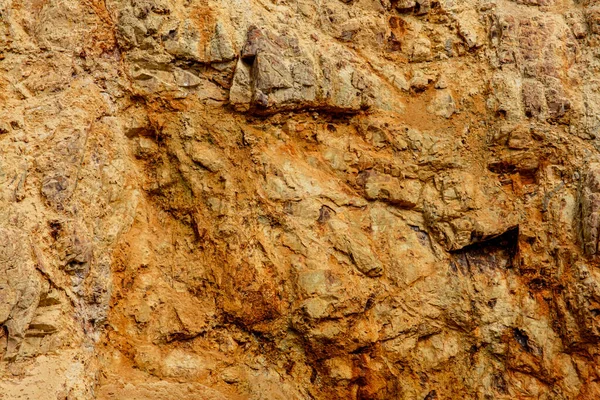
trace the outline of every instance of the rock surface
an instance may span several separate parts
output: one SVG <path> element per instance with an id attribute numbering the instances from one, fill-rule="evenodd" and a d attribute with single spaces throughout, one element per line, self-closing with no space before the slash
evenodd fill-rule
<path id="1" fill-rule="evenodd" d="M 600 6 L 593 0 L 75 0 L 5 0 L 0 5 L 0 399 L 596 399 L 600 396 L 600 155 Z"/>

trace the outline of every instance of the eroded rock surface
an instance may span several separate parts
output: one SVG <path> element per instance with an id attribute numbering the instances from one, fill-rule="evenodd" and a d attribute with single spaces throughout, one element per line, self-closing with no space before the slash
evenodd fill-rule
<path id="1" fill-rule="evenodd" d="M 105 0 L 5 0 L 0 7 L 0 399 L 600 399 L 600 246 L 600 9 L 594 0 Z"/>

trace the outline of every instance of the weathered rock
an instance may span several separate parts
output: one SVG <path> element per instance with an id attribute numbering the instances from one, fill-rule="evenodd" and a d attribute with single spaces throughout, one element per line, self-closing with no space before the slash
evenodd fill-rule
<path id="1" fill-rule="evenodd" d="M 411 80 L 410 81 L 410 87 L 416 91 L 421 91 L 426 89 L 429 83 L 429 79 L 420 71 L 415 71 Z"/>
<path id="2" fill-rule="evenodd" d="M 597 270 L 600 221 L 600 149 L 599 14 L 596 0 L 432 1 L 428 0 L 278 1 L 89 0 L 85 2 L 27 1 L 0 4 L 0 357 L 0 396 L 9 399 L 454 399 L 600 399 L 597 347 L 600 342 L 600 275 Z"/>
<path id="3" fill-rule="evenodd" d="M 248 30 L 246 41 L 237 65 L 230 94 L 230 102 L 240 110 L 252 110 L 258 113 L 272 113 L 279 110 L 294 109 L 334 109 L 341 112 L 356 112 L 368 107 L 369 85 L 360 71 L 347 61 L 340 61 L 341 65 L 334 67 L 331 61 L 317 54 L 310 53 L 301 47 L 298 39 L 285 36 L 278 36 L 252 25 Z M 315 56 L 320 58 L 318 66 L 313 60 Z M 335 74 L 334 68 L 338 70 Z"/>
<path id="4" fill-rule="evenodd" d="M 10 229 L 0 229 L 0 290 L 2 301 L 0 305 L 0 324 L 6 328 L 6 348 L 2 349 L 4 359 L 10 360 L 16 358 L 27 329 L 32 321 L 40 296 L 41 289 L 40 284 L 40 278 L 35 268 L 35 262 L 32 258 L 31 250 L 27 238 L 23 233 Z"/>
<path id="5" fill-rule="evenodd" d="M 365 172 L 365 197 L 372 200 L 381 200 L 400 207 L 407 208 L 413 208 L 418 204 L 422 185 L 418 180 L 400 180 L 391 176 L 387 176 L 373 172 Z"/>
<path id="6" fill-rule="evenodd" d="M 447 90 L 443 90 L 436 93 L 434 98 L 428 107 L 428 111 L 433 114 L 447 118 L 450 118 L 456 111 L 456 105 L 453 97 L 451 93 Z"/>
<path id="7" fill-rule="evenodd" d="M 428 60 L 430 56 L 431 52 L 431 42 L 426 37 L 420 37 L 413 43 L 413 47 L 411 59 L 414 62 L 420 62 Z"/>
<path id="8" fill-rule="evenodd" d="M 600 8 L 597 6 L 590 6 L 586 8 L 585 12 L 587 19 L 587 21 L 590 31 L 595 34 L 600 34 Z"/>
<path id="9" fill-rule="evenodd" d="M 531 117 L 541 117 L 545 114 L 547 109 L 545 96 L 544 95 L 544 87 L 540 82 L 534 81 L 525 81 L 523 84 L 523 103 L 526 116 Z"/>
<path id="10" fill-rule="evenodd" d="M 362 273 L 370 277 L 375 277 L 383 274 L 383 266 L 375 254 L 370 247 L 367 237 L 359 231 L 355 229 L 350 229 L 344 222 L 337 220 L 333 220 L 329 223 L 333 233 L 333 243 L 335 248 L 348 255 L 358 270 Z"/>
<path id="11" fill-rule="evenodd" d="M 598 251 L 598 244 L 600 237 L 600 164 L 595 163 L 590 165 L 585 173 L 580 191 L 581 227 L 582 238 L 584 250 L 587 255 L 595 255 Z"/>

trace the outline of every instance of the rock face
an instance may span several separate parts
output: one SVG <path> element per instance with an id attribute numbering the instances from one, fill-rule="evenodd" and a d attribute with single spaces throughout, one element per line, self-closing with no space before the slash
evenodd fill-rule
<path id="1" fill-rule="evenodd" d="M 0 399 L 600 399 L 600 8 L 595 0 L 105 0 L 5 0 L 0 7 Z"/>

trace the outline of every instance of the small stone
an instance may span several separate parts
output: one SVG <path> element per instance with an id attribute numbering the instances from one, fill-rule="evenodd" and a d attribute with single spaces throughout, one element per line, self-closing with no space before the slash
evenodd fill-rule
<path id="1" fill-rule="evenodd" d="M 508 146 L 510 149 L 521 150 L 528 148 L 531 142 L 531 136 L 527 130 L 521 129 L 517 129 L 511 133 L 510 137 L 508 141 Z"/>
<path id="2" fill-rule="evenodd" d="M 445 118 L 450 118 L 456 111 L 456 105 L 453 96 L 449 90 L 443 90 L 437 92 L 427 108 L 427 111 L 436 115 L 441 116 Z"/>
<path id="3" fill-rule="evenodd" d="M 188 88 L 194 88 L 200 85 L 202 81 L 199 77 L 192 73 L 181 69 L 175 69 L 174 74 L 175 80 L 178 86 Z"/>
<path id="4" fill-rule="evenodd" d="M 414 90 L 418 92 L 418 91 L 422 91 L 426 89 L 429 83 L 429 79 L 420 71 L 415 71 L 412 78 L 410 82 L 410 87 Z"/>
<path id="5" fill-rule="evenodd" d="M 57 324 L 60 320 L 61 314 L 62 314 L 60 309 L 38 308 L 33 318 L 29 324 L 26 336 L 30 336 L 41 337 L 49 335 L 58 331 Z"/>
<path id="6" fill-rule="evenodd" d="M 448 86 L 447 78 L 445 74 L 441 74 L 435 84 L 435 88 L 438 89 L 446 89 Z"/>
<path id="7" fill-rule="evenodd" d="M 331 302 L 321 298 L 312 298 L 305 301 L 301 304 L 306 313 L 308 317 L 314 320 L 325 318 L 329 316 L 328 308 Z"/>
<path id="8" fill-rule="evenodd" d="M 150 138 L 146 137 L 138 137 L 138 145 L 136 151 L 136 157 L 143 159 L 150 157 L 154 155 L 158 152 L 158 146 L 154 140 Z"/>
<path id="9" fill-rule="evenodd" d="M 480 15 L 474 10 L 473 10 L 460 13 L 457 18 L 458 22 L 458 32 L 466 44 L 470 49 L 481 46 L 481 36 L 483 32 L 481 32 L 481 25 L 479 22 Z"/>
<path id="10" fill-rule="evenodd" d="M 395 2 L 395 7 L 398 11 L 403 12 L 408 12 L 414 8 L 417 4 L 416 0 L 399 0 Z"/>
<path id="11" fill-rule="evenodd" d="M 242 58 L 240 58 L 236 65 L 233 81 L 229 94 L 229 101 L 235 108 L 241 107 L 247 110 L 252 98 L 251 77 L 251 69 L 248 63 L 244 62 Z"/>
<path id="12" fill-rule="evenodd" d="M 225 160 L 221 156 L 219 150 L 205 143 L 199 142 L 193 142 L 186 146 L 186 151 L 190 156 L 193 161 L 205 168 L 211 172 L 223 171 L 225 164 Z"/>
<path id="13" fill-rule="evenodd" d="M 592 33 L 596 34 L 600 34 L 600 6 L 591 6 L 586 9 L 585 13 L 588 24 L 590 29 Z"/>
<path id="14" fill-rule="evenodd" d="M 406 180 L 402 181 L 398 179 L 378 173 L 370 173 L 366 180 L 365 187 L 365 194 L 368 199 L 373 200 L 381 200 L 402 208 L 411 208 L 415 207 L 418 201 L 422 184 L 416 180 Z"/>
<path id="15" fill-rule="evenodd" d="M 11 130 L 10 124 L 8 122 L 4 121 L 0 121 L 0 135 L 6 134 L 10 132 Z"/>
<path id="16" fill-rule="evenodd" d="M 353 368 L 353 364 L 350 360 L 340 357 L 334 357 L 336 358 L 329 359 L 325 361 L 325 365 L 329 372 L 329 376 L 333 379 L 337 381 L 350 381 L 354 376 Z"/>
<path id="17" fill-rule="evenodd" d="M 333 236 L 334 246 L 339 250 L 349 255 L 358 270 L 367 276 L 372 277 L 382 276 L 384 267 L 371 248 L 367 237 L 357 229 L 350 230 L 346 224 L 336 219 L 331 219 L 329 225 L 333 232 Z"/>
<path id="18" fill-rule="evenodd" d="M 548 85 L 545 89 L 545 99 L 547 103 L 549 117 L 553 119 L 561 119 L 571 108 L 571 102 L 566 96 L 562 84 L 556 79 L 549 79 Z"/>
<path id="19" fill-rule="evenodd" d="M 214 32 L 207 50 L 208 54 L 207 58 L 211 62 L 221 62 L 233 60 L 236 55 L 230 39 L 222 22 L 218 21 L 215 26 Z"/>
<path id="20" fill-rule="evenodd" d="M 232 366 L 227 368 L 222 371 L 221 375 L 221 379 L 225 382 L 229 384 L 233 384 L 239 382 L 241 378 L 241 372 L 239 367 Z"/>
<path id="21" fill-rule="evenodd" d="M 523 102 L 526 116 L 530 117 L 540 117 L 545 112 L 546 106 L 546 101 L 544 95 L 544 87 L 540 82 L 533 80 L 527 80 L 523 82 L 522 94 L 523 92 Z"/>
<path id="22" fill-rule="evenodd" d="M 430 58 L 431 54 L 431 43 L 429 39 L 424 37 L 420 37 L 413 42 L 413 47 L 411 57 L 411 62 L 421 62 L 426 61 Z"/>

